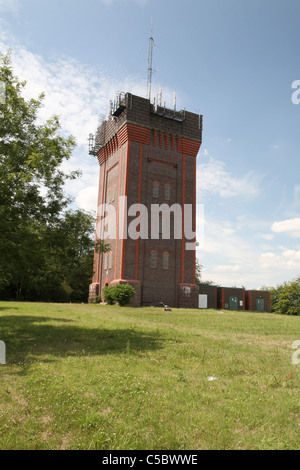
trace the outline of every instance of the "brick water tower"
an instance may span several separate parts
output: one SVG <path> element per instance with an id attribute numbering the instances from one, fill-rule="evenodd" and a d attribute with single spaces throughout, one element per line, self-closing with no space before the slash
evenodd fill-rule
<path id="1" fill-rule="evenodd" d="M 160 301 L 172 307 L 184 307 L 197 308 L 199 288 L 195 283 L 195 249 L 187 249 L 187 240 L 183 229 L 187 215 L 184 209 L 185 205 L 191 207 L 192 229 L 196 233 L 196 159 L 202 140 L 202 116 L 184 110 L 168 109 L 158 104 L 158 99 L 152 104 L 149 99 L 127 93 L 118 95 L 111 107 L 109 117 L 102 122 L 97 131 L 96 136 L 90 136 L 90 153 L 98 158 L 100 167 L 98 201 L 98 207 L 109 203 L 116 213 L 115 236 L 108 240 L 112 251 L 105 254 L 95 250 L 93 282 L 90 286 L 89 296 L 101 295 L 104 286 L 122 283 L 129 283 L 135 288 L 136 294 L 133 299 L 134 306 L 161 306 Z M 159 223 L 158 237 L 151 236 L 151 211 L 154 206 L 174 207 L 174 203 L 181 208 L 182 237 L 175 235 L 175 215 L 170 211 L 170 236 L 164 237 L 162 231 L 162 224 Z M 135 237 L 129 236 L 130 223 L 142 212 L 129 212 L 132 207 L 143 207 L 143 214 L 148 210 L 147 220 L 136 227 L 141 236 Z M 96 236 L 101 240 L 106 222 L 98 212 Z"/>

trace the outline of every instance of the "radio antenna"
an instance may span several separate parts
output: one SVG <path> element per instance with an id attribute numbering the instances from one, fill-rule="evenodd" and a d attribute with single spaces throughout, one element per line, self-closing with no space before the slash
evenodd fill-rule
<path id="1" fill-rule="evenodd" d="M 149 45 L 148 64 L 148 68 L 147 87 L 147 99 L 151 101 L 151 94 L 152 78 L 153 70 L 152 66 L 153 54 L 153 46 L 155 46 L 154 40 L 152 36 L 153 24 L 152 17 L 151 19 L 151 28 L 149 40 Z"/>

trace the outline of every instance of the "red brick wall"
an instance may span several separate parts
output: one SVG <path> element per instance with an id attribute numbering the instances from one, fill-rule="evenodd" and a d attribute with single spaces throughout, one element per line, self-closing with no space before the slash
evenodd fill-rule
<path id="1" fill-rule="evenodd" d="M 195 284 L 186 284 L 180 283 L 179 286 L 179 307 L 184 308 L 198 308 L 199 286 Z"/>
<path id="2" fill-rule="evenodd" d="M 196 156 L 200 146 L 202 132 L 199 128 L 199 116 L 187 111 L 183 122 L 162 118 L 151 113 L 150 102 L 144 98 L 128 95 L 126 109 L 118 118 L 110 119 L 102 125 L 105 144 L 98 154 L 100 166 L 99 187 L 99 203 L 106 201 L 111 188 L 118 188 L 115 199 L 116 208 L 118 214 L 117 196 L 128 196 L 128 208 L 133 204 L 140 203 L 148 207 L 152 204 L 194 204 L 193 228 L 195 232 L 196 172 Z M 195 284 L 195 252 L 185 250 L 185 240 L 175 240 L 173 236 L 173 227 L 171 223 L 171 240 L 150 240 L 150 219 L 149 222 L 149 240 L 135 240 L 130 239 L 111 241 L 113 265 L 110 269 L 104 270 L 103 254 L 95 254 L 94 271 L 94 283 L 100 283 L 100 292 L 106 283 L 110 284 L 118 280 L 127 279 L 140 282 L 139 293 L 136 298 L 144 305 L 158 305 L 161 301 L 173 307 L 180 306 L 198 306 L 198 288 Z M 150 250 L 156 250 L 158 255 L 157 268 L 150 268 Z M 160 183 L 160 197 L 154 200 L 152 194 L 152 187 L 154 180 Z M 171 197 L 169 202 L 164 199 L 163 190 L 165 183 L 171 186 Z M 169 269 L 163 269 L 163 252 L 169 252 Z M 186 295 L 187 289 L 179 286 L 191 284 L 191 295 Z"/>
<path id="3" fill-rule="evenodd" d="M 199 294 L 203 294 L 207 295 L 207 308 L 216 309 L 217 309 L 217 287 L 208 285 L 204 285 L 199 284 Z"/>
<path id="4" fill-rule="evenodd" d="M 245 290 L 241 288 L 220 287 L 219 289 L 218 287 L 218 308 L 225 309 L 229 309 L 229 300 L 231 296 L 236 296 L 238 299 L 238 310 L 245 310 Z M 243 302 L 242 306 L 241 307 L 240 302 Z"/>
<path id="5" fill-rule="evenodd" d="M 246 309 L 252 311 L 256 311 L 256 299 L 263 298 L 264 300 L 264 311 L 269 312 L 271 312 L 271 295 L 269 291 L 246 290 Z"/>

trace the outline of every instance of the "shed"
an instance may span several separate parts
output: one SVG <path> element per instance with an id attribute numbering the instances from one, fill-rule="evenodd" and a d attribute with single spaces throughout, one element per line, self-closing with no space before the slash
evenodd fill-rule
<path id="1" fill-rule="evenodd" d="M 270 291 L 248 290 L 246 292 L 246 309 L 250 311 L 254 311 L 271 312 L 271 295 Z"/>
<path id="2" fill-rule="evenodd" d="M 222 309 L 237 310 L 245 310 L 245 289 L 241 288 L 231 287 L 217 287 L 217 304 L 218 308 Z"/>

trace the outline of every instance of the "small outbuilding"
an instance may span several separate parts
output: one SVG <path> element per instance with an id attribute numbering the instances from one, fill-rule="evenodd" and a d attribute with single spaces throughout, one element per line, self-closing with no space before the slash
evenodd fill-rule
<path id="1" fill-rule="evenodd" d="M 217 309 L 217 288 L 218 287 L 207 284 L 200 284 L 202 283 L 198 284 L 199 288 L 199 301 L 198 308 L 201 309 Z"/>
<path id="2" fill-rule="evenodd" d="M 245 310 L 245 289 L 241 288 L 231 287 L 217 287 L 217 306 L 219 309 L 240 310 Z"/>
<path id="3" fill-rule="evenodd" d="M 246 293 L 246 309 L 250 311 L 271 312 L 271 293 L 268 291 L 250 290 L 248 290 L 244 293 Z"/>

